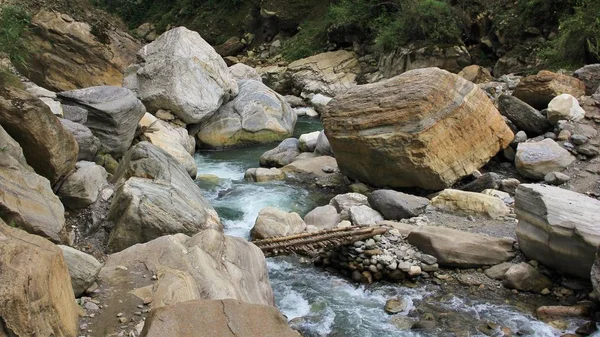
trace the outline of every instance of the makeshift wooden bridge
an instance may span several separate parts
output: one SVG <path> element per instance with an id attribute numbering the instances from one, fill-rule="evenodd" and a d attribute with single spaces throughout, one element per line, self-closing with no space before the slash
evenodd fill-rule
<path id="1" fill-rule="evenodd" d="M 260 248 L 267 257 L 296 254 L 312 256 L 316 256 L 321 249 L 330 249 L 350 244 L 354 242 L 364 240 L 372 237 L 376 235 L 384 234 L 388 228 L 380 227 L 359 226 L 361 227 L 355 227 L 339 228 L 310 233 L 306 233 L 281 237 L 276 237 L 260 240 L 253 241 L 254 244 Z"/>

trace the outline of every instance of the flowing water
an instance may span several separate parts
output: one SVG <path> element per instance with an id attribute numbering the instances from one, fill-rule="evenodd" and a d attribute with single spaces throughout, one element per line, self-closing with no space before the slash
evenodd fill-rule
<path id="1" fill-rule="evenodd" d="M 379 337 L 394 336 L 444 336 L 448 333 L 421 333 L 401 330 L 391 322 L 391 317 L 382 309 L 389 298 L 403 298 L 409 306 L 400 316 L 407 315 L 416 304 L 424 300 L 443 311 L 451 311 L 465 321 L 489 321 L 498 323 L 529 336 L 544 337 L 560 336 L 560 332 L 526 314 L 519 312 L 516 308 L 500 304 L 481 303 L 474 299 L 452 296 L 439 296 L 434 289 L 424 287 L 412 288 L 398 285 L 378 284 L 370 287 L 360 286 L 310 265 L 302 264 L 294 257 L 269 258 L 267 262 L 271 282 L 279 309 L 298 328 L 307 336 L 353 336 L 362 337 L 375 336 Z M 256 183 L 244 182 L 243 177 L 246 169 L 258 166 L 258 161 L 261 154 L 278 144 L 269 144 L 219 152 L 201 152 L 196 155 L 199 177 L 198 183 L 223 220 L 227 234 L 247 238 L 261 208 L 271 206 L 303 215 L 315 207 L 326 203 L 331 198 L 302 187 L 290 185 L 282 182 Z M 303 118 L 298 121 L 295 135 L 322 129 L 319 120 Z"/>

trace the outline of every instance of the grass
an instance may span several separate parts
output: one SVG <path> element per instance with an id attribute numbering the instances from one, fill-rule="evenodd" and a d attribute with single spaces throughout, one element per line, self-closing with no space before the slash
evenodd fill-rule
<path id="1" fill-rule="evenodd" d="M 24 33 L 29 29 L 30 17 L 28 13 L 20 6 L 9 5 L 0 7 L 0 52 L 7 54 L 11 61 L 16 65 L 24 66 L 28 47 L 22 38 Z"/>

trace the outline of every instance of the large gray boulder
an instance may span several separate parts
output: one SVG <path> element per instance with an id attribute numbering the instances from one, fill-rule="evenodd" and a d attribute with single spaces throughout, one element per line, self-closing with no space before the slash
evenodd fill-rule
<path id="1" fill-rule="evenodd" d="M 183 27 L 177 27 L 166 32 L 154 41 L 144 47 L 138 52 L 139 64 L 132 65 L 125 73 L 124 86 L 136 92 L 151 113 L 160 109 L 169 110 L 187 124 L 200 122 L 213 114 L 223 103 L 228 101 L 238 93 L 237 82 L 231 75 L 224 61 L 216 52 L 198 33 Z"/>
<path id="2" fill-rule="evenodd" d="M 90 255 L 68 246 L 58 245 L 61 250 L 66 263 L 67 264 L 75 297 L 79 297 L 94 283 L 102 265 L 97 259 Z"/>
<path id="3" fill-rule="evenodd" d="M 301 233 L 306 230 L 306 224 L 300 216 L 296 213 L 289 213 L 273 207 L 268 207 L 261 210 L 251 231 L 251 237 L 254 239 L 264 239 L 272 237 L 286 236 Z"/>
<path id="4" fill-rule="evenodd" d="M 407 238 L 408 242 L 416 247 L 421 251 L 437 258 L 438 262 L 441 266 L 467 268 L 474 268 L 489 265 L 495 265 L 509 260 L 515 256 L 514 239 L 510 238 L 497 238 L 448 228 L 428 226 L 418 227 L 411 231 Z"/>
<path id="5" fill-rule="evenodd" d="M 125 88 L 109 86 L 99 86 L 63 92 L 57 94 L 61 100 L 65 114 L 65 118 L 72 120 L 66 111 L 73 110 L 82 111 L 86 116 L 84 122 L 74 120 L 83 124 L 90 129 L 95 136 L 100 140 L 104 151 L 119 159 L 127 150 L 131 146 L 138 123 L 147 110 L 142 103 L 131 90 Z"/>
<path id="6" fill-rule="evenodd" d="M 334 156 L 333 149 L 332 151 L 331 146 L 326 135 L 325 135 L 324 131 L 321 131 L 318 137 L 315 150 L 315 154 L 322 156 Z"/>
<path id="7" fill-rule="evenodd" d="M 582 194 L 551 186 L 532 184 L 522 184 L 517 189 L 515 199 L 515 212 L 519 220 L 516 230 L 520 248 L 527 257 L 538 261 L 558 271 L 583 278 L 588 278 L 596 250 L 600 242 L 600 201 L 594 199 Z"/>
<path id="8" fill-rule="evenodd" d="M 317 207 L 305 215 L 304 220 L 307 226 L 311 225 L 323 230 L 332 228 L 336 226 L 340 221 L 340 217 L 335 207 L 329 205 Z"/>
<path id="9" fill-rule="evenodd" d="M 164 151 L 147 142 L 139 142 L 126 154 L 113 177 L 114 182 L 123 183 L 115 192 L 107 218 L 115 222 L 115 226 L 109 238 L 108 247 L 110 251 L 119 251 L 137 243 L 143 243 L 164 235 L 179 233 L 192 235 L 204 229 L 214 229 L 222 231 L 222 226 L 216 212 L 210 204 L 203 196 L 199 188 L 190 177 L 188 173 L 174 158 Z"/>
<path id="10" fill-rule="evenodd" d="M 361 205 L 359 206 L 354 206 L 350 208 L 349 213 L 350 220 L 354 226 L 372 226 L 385 219 L 383 217 L 380 213 L 365 205 Z"/>
<path id="11" fill-rule="evenodd" d="M 575 71 L 573 75 L 574 77 L 579 79 L 585 84 L 586 90 L 586 95 L 590 96 L 593 95 L 600 86 L 600 64 L 591 64 L 583 67 Z"/>
<path id="12" fill-rule="evenodd" d="M 221 148 L 239 145 L 270 142 L 284 139 L 292 135 L 298 117 L 283 97 L 260 82 L 251 80 L 239 81 L 239 93 L 236 98 L 222 106 L 214 115 L 202 122 L 197 136 L 203 147 Z"/>
<path id="13" fill-rule="evenodd" d="M 80 161 L 93 161 L 98 151 L 101 147 L 101 143 L 99 139 L 93 134 L 89 128 L 81 124 L 74 122 L 70 120 L 61 118 L 60 121 L 65 129 L 71 133 L 75 138 L 79 146 L 79 150 L 77 160 Z"/>
<path id="14" fill-rule="evenodd" d="M 299 141 L 300 149 L 303 152 L 313 152 L 315 151 L 318 139 L 321 132 L 319 131 L 314 131 L 314 132 L 303 134 L 299 137 Z"/>
<path id="15" fill-rule="evenodd" d="M 518 172 L 524 177 L 540 181 L 544 179 L 545 175 L 552 172 L 560 172 L 566 169 L 576 159 L 569 152 L 561 147 L 552 139 L 547 138 L 539 142 L 534 142 L 520 143 L 517 148 L 515 163 Z"/>
<path id="16" fill-rule="evenodd" d="M 369 195 L 368 200 L 369 204 L 383 215 L 386 220 L 398 220 L 415 217 L 423 213 L 430 201 L 426 198 L 415 196 L 392 190 L 376 190 Z"/>
<path id="17" fill-rule="evenodd" d="M 503 285 L 508 288 L 525 291 L 541 293 L 545 289 L 552 288 L 553 284 L 551 280 L 529 264 L 523 262 L 523 263 L 512 265 L 503 276 Z"/>
<path id="18" fill-rule="evenodd" d="M 295 138 L 289 138 L 284 140 L 275 148 L 264 153 L 260 158 L 260 165 L 267 167 L 282 167 L 292 163 L 297 156 L 300 155 L 299 141 Z"/>
<path id="19" fill-rule="evenodd" d="M 9 136 L 4 129 L 0 126 L 0 152 L 0 218 L 12 226 L 18 227 L 30 233 L 45 237 L 56 243 L 68 243 L 69 239 L 65 227 L 64 208 L 58 197 L 53 192 L 49 180 L 35 173 L 33 169 L 27 164 L 22 150 L 18 143 Z"/>
<path id="20" fill-rule="evenodd" d="M 107 182 L 107 172 L 103 167 L 91 162 L 80 161 L 76 165 L 76 171 L 67 177 L 57 193 L 64 205 L 71 209 L 77 209 L 84 208 L 96 202 L 100 190 Z"/>
<path id="21" fill-rule="evenodd" d="M 546 118 L 537 110 L 516 97 L 506 94 L 502 94 L 498 99 L 498 105 L 500 113 L 505 116 L 518 128 L 526 132 L 530 136 L 534 136 L 542 134 L 548 129 L 550 128 L 550 124 Z"/>

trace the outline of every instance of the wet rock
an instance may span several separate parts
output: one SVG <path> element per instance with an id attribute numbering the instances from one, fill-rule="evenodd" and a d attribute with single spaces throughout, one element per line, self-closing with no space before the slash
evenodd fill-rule
<path id="1" fill-rule="evenodd" d="M 244 178 L 249 181 L 254 182 L 280 181 L 285 180 L 285 174 L 280 170 L 276 168 L 272 168 L 268 169 L 264 168 L 249 168 L 245 173 Z"/>
<path id="2" fill-rule="evenodd" d="M 547 117 L 550 123 L 555 124 L 562 120 L 574 121 L 576 122 L 582 120 L 585 116 L 585 112 L 580 106 L 578 100 L 574 97 L 568 94 L 562 94 L 552 99 L 548 106 L 547 113 Z"/>
<path id="3" fill-rule="evenodd" d="M 94 283 L 102 265 L 99 261 L 92 256 L 71 247 L 59 245 L 58 247 L 61 249 L 66 263 L 67 264 L 73 290 L 75 297 L 79 297 Z"/>
<path id="4" fill-rule="evenodd" d="M 536 75 L 528 76 L 521 80 L 514 92 L 514 96 L 522 100 L 537 109 L 545 109 L 553 98 L 562 94 L 569 94 L 575 97 L 579 97 L 585 94 L 585 84 L 576 78 L 543 70 Z"/>
<path id="5" fill-rule="evenodd" d="M 508 118 L 517 128 L 533 135 L 538 135 L 543 134 L 546 130 L 550 128 L 550 124 L 546 118 L 537 110 L 516 97 L 504 94 L 498 98 L 498 104 L 500 113 Z"/>
<path id="6" fill-rule="evenodd" d="M 473 214 L 485 216 L 493 219 L 497 219 L 506 216 L 510 214 L 510 210 L 502 200 L 491 196 L 480 193 L 468 192 L 450 189 L 446 189 L 433 198 L 430 205 L 433 208 L 446 212 L 462 214 Z"/>
<path id="7" fill-rule="evenodd" d="M 297 156 L 300 155 L 300 147 L 298 139 L 294 138 L 289 138 L 284 140 L 275 148 L 264 153 L 260 158 L 260 165 L 267 167 L 282 167 L 291 163 L 292 163 Z"/>
<path id="8" fill-rule="evenodd" d="M 540 293 L 543 289 L 550 288 L 553 286 L 552 282 L 545 276 L 532 266 L 526 263 L 519 263 L 521 264 L 512 265 L 506 272 L 503 277 L 503 285 L 507 288 Z"/>
<path id="9" fill-rule="evenodd" d="M 365 205 L 359 206 L 354 206 L 349 209 L 349 214 L 351 222 L 356 226 L 371 226 L 376 224 L 379 222 L 384 220 L 383 216 L 380 213 Z"/>
<path id="10" fill-rule="evenodd" d="M 390 190 L 376 190 L 371 193 L 368 198 L 368 202 L 373 208 L 381 213 L 386 220 L 398 220 L 415 217 L 423 213 L 430 201 L 426 198 L 420 197 Z"/>
<path id="11" fill-rule="evenodd" d="M 268 207 L 261 210 L 252 229 L 250 234 L 253 239 L 264 239 L 272 237 L 287 236 L 301 233 L 306 230 L 306 224 L 300 216 L 296 213 L 289 213 L 273 207 Z"/>
<path id="12" fill-rule="evenodd" d="M 335 207 L 329 205 L 318 207 L 308 213 L 304 218 L 305 223 L 308 225 L 312 225 L 320 229 L 328 229 L 333 228 L 340 223 L 340 217 Z"/>
<path id="13" fill-rule="evenodd" d="M 107 174 L 104 168 L 91 162 L 82 161 L 77 163 L 75 172 L 68 176 L 60 187 L 57 194 L 65 206 L 71 209 L 77 209 L 84 208 L 96 202 L 100 190 L 107 182 Z"/>
<path id="14" fill-rule="evenodd" d="M 384 309 L 385 312 L 389 314 L 397 314 L 401 312 L 402 312 L 408 308 L 408 305 L 404 299 L 400 298 L 394 298 L 396 299 L 391 299 L 386 302 Z"/>
<path id="15" fill-rule="evenodd" d="M 522 143 L 518 145 L 517 149 L 515 165 L 519 173 L 525 177 L 536 180 L 543 180 L 546 174 L 553 172 L 560 172 L 567 168 L 576 159 L 569 152 L 558 145 L 554 140 L 548 138 L 538 142 L 534 142 Z"/>

